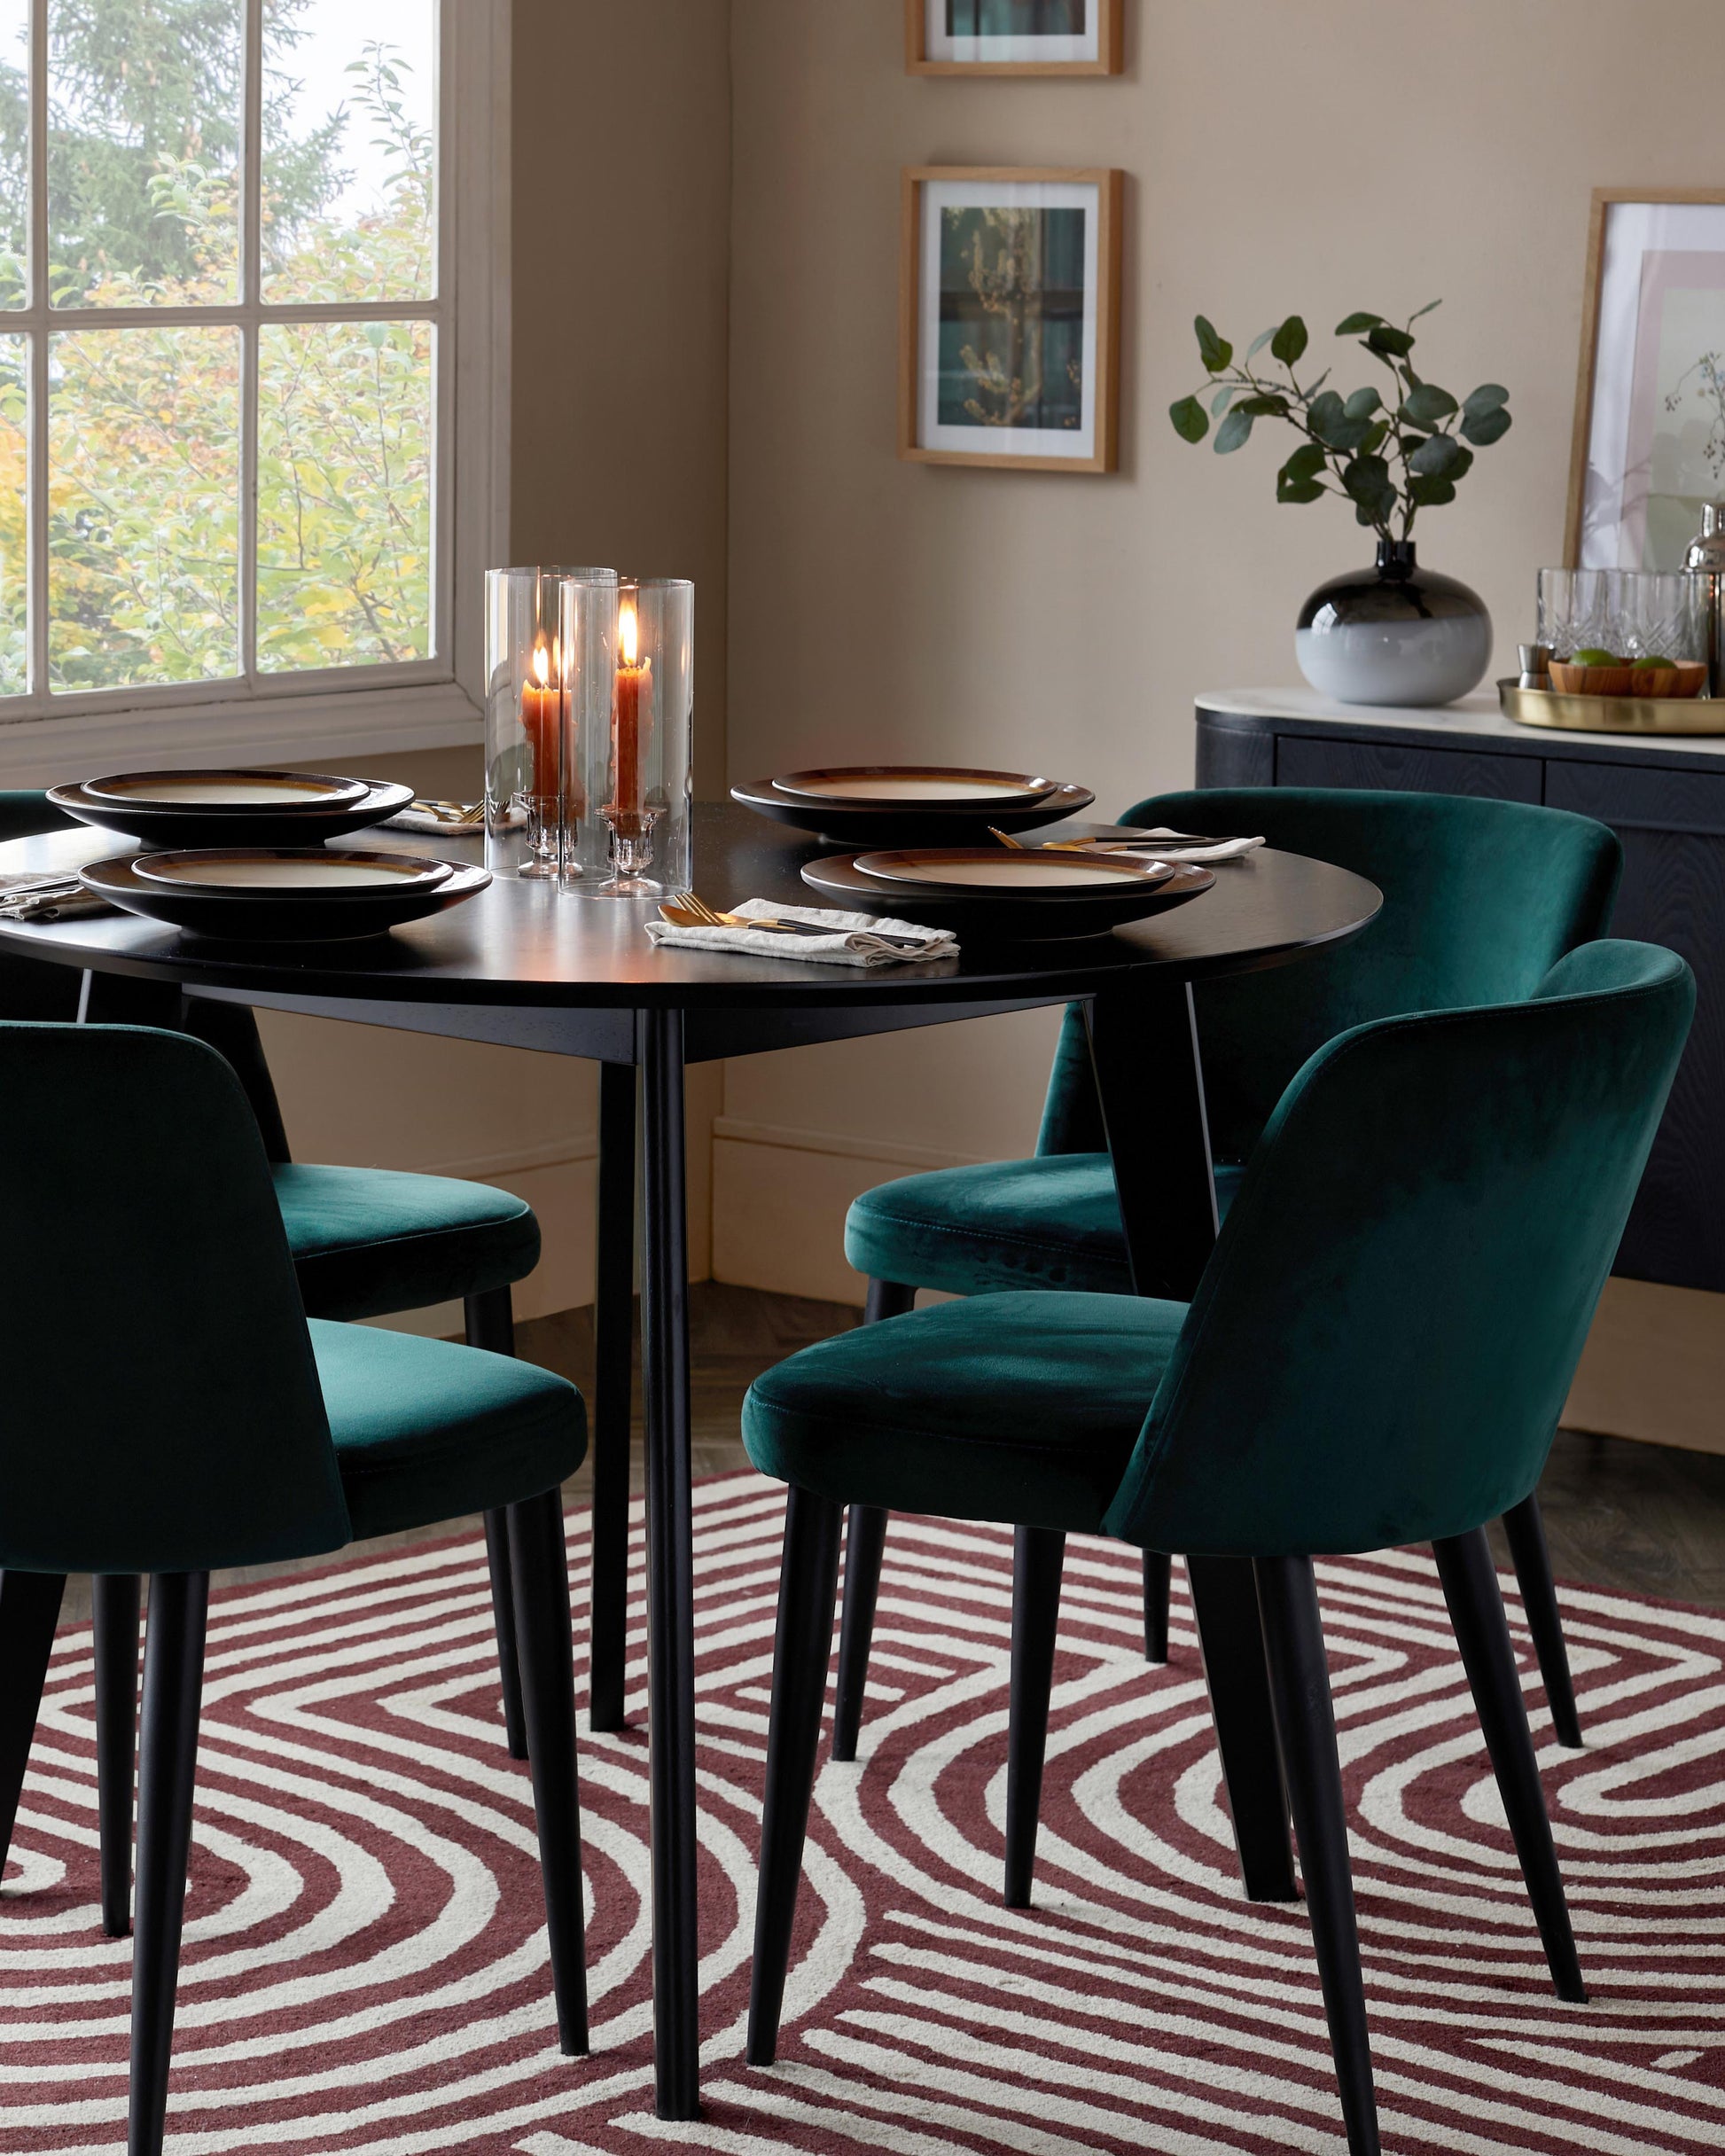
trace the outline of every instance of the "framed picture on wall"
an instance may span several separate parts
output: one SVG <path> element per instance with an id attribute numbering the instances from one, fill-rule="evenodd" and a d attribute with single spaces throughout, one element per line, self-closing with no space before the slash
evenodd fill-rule
<path id="1" fill-rule="evenodd" d="M 1703 503 L 1725 499 L 1725 190 L 1601 189 L 1593 197 L 1566 529 L 1566 563 L 1572 566 L 1678 570 L 1699 527 Z"/>
<path id="2" fill-rule="evenodd" d="M 1112 169 L 922 167 L 903 174 L 902 211 L 900 454 L 915 461 L 1044 471 L 1107 473 L 1116 465 L 1122 174 Z"/>
<path id="3" fill-rule="evenodd" d="M 1120 73 L 1123 63 L 1122 28 L 1123 0 L 906 0 L 907 63 L 912 74 L 994 75 L 1003 74 L 1096 75 Z"/>

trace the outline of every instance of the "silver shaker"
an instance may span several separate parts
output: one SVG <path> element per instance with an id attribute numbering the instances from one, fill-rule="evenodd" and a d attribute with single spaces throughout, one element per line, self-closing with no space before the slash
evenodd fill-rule
<path id="1" fill-rule="evenodd" d="M 1708 670 L 1705 691 L 1709 696 L 1725 696 L 1725 501 L 1703 504 L 1701 532 L 1688 548 L 1684 568 L 1706 579 L 1704 600 L 1706 626 L 1705 656 Z"/>

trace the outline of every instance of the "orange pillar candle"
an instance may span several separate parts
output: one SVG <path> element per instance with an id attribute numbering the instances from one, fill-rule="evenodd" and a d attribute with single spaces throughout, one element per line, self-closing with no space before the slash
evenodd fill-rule
<path id="1" fill-rule="evenodd" d="M 620 663 L 617 667 L 613 710 L 613 810 L 616 830 L 627 836 L 639 836 L 644 810 L 642 760 L 652 723 L 652 684 L 651 659 L 638 658 L 639 630 L 636 605 L 625 599 L 619 613 Z"/>
<path id="2" fill-rule="evenodd" d="M 532 676 L 522 688 L 519 719 L 533 752 L 534 767 L 530 793 L 542 798 L 557 792 L 558 744 L 561 702 L 561 685 L 553 680 L 554 666 L 542 637 L 535 643 L 532 656 Z"/>

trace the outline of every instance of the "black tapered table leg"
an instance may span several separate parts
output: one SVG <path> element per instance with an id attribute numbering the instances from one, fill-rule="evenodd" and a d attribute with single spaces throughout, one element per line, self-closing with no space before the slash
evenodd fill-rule
<path id="1" fill-rule="evenodd" d="M 1379 2156 L 1380 2146 L 1346 1833 L 1344 1797 L 1322 1625 L 1311 1562 L 1300 1557 L 1254 1560 L 1280 1746 L 1285 1768 L 1350 2156 Z"/>
<path id="2" fill-rule="evenodd" d="M 507 1508 L 516 1628 L 560 2047 L 566 2054 L 585 2054 L 589 2047 L 573 1644 L 566 1539 L 560 1492 L 553 1490 Z"/>
<path id="3" fill-rule="evenodd" d="M 636 1071 L 632 1065 L 600 1066 L 600 1107 L 595 1300 L 595 1378 L 592 1426 L 593 1479 L 589 1691 L 590 1727 L 597 1732 L 623 1729 L 627 1659 L 629 1463 L 635 1281 Z"/>
<path id="4" fill-rule="evenodd" d="M 208 1589 L 207 1574 L 157 1574 L 152 1579 L 144 1668 L 140 1754 L 137 1933 L 133 1964 L 129 2156 L 160 2156 L 162 2144 L 189 1858 Z"/>
<path id="5" fill-rule="evenodd" d="M 1432 1544 L 1454 1629 L 1556 1988 L 1561 1999 L 1581 2004 L 1587 1998 L 1512 1648 L 1488 1543 L 1483 1528 Z"/>
<path id="6" fill-rule="evenodd" d="M 1580 1748 L 1583 1741 L 1538 1495 L 1532 1494 L 1502 1518 L 1557 1740 L 1566 1747 Z"/>
<path id="7" fill-rule="evenodd" d="M 684 1149 L 683 1018 L 680 1011 L 652 1010 L 636 1014 L 644 1074 L 644 1180 L 643 1355 L 645 1398 L 651 1858 L 652 1892 L 656 2112 L 660 2118 L 688 2121 L 699 2116 L 692 1541 Z"/>
<path id="8" fill-rule="evenodd" d="M 839 1648 L 831 1757 L 841 1762 L 854 1762 L 862 1715 L 888 1515 L 884 1508 L 853 1505 L 847 1510 Z M 868 1287 L 863 1323 L 869 1324 L 912 1310 L 917 1293 L 914 1285 L 870 1277 Z"/>
<path id="9" fill-rule="evenodd" d="M 9 1851 L 64 1591 L 65 1575 L 7 1571 L 0 1574 L 0 1871 Z"/>
<path id="10" fill-rule="evenodd" d="M 778 1601 L 746 2050 L 748 2064 L 770 2066 L 775 2059 L 819 1740 L 831 1647 L 840 1514 L 838 1504 L 792 1486 L 788 1489 Z"/>
<path id="11" fill-rule="evenodd" d="M 1261 1617 L 1251 1559 L 1188 1556 L 1186 1566 L 1242 1879 L 1247 1897 L 1252 1901 L 1292 1902 L 1298 1898 L 1289 1826 L 1289 1801 L 1278 1746 Z"/>
<path id="12" fill-rule="evenodd" d="M 1171 1574 L 1171 1560 L 1167 1554 L 1146 1549 L 1143 1554 L 1143 1605 L 1145 1659 L 1151 1663 L 1161 1664 L 1167 1662 Z"/>
<path id="13" fill-rule="evenodd" d="M 484 1514 L 489 1579 L 508 1754 L 514 1760 L 527 1758 L 526 1727 L 523 1715 L 511 1582 L 507 1513 L 503 1508 L 494 1508 Z M 464 1298 L 465 1334 L 468 1345 L 508 1356 L 515 1355 L 511 1293 L 507 1285 Z"/>
<path id="14" fill-rule="evenodd" d="M 139 1577 L 134 1574 L 100 1574 L 92 1579 L 97 1761 L 102 1924 L 107 1936 L 123 1937 L 131 1930 L 133 1817 L 141 1596 Z"/>
<path id="15" fill-rule="evenodd" d="M 1005 1821 L 1004 1902 L 1011 1909 L 1030 1907 L 1065 1541 L 1062 1531 L 1021 1527 L 1015 1529 L 1012 1621 Z"/>

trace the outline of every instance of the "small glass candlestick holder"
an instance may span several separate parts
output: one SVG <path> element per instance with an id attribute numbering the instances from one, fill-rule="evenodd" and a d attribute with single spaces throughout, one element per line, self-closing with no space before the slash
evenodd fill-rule
<path id="1" fill-rule="evenodd" d="M 561 863 L 566 696 L 561 637 L 562 591 L 567 578 L 613 578 L 615 572 L 539 566 L 493 569 L 486 574 L 486 863 L 494 871 L 541 879 L 557 879 Z"/>
<path id="2" fill-rule="evenodd" d="M 609 790 L 600 811 L 610 835 L 611 877 L 602 887 L 606 895 L 659 896 L 690 887 L 690 808 L 692 786 L 693 584 L 679 579 L 626 579 L 619 585 Z"/>
<path id="3" fill-rule="evenodd" d="M 601 811 L 611 795 L 612 740 L 619 582 L 614 571 L 566 571 L 561 584 L 558 640 L 563 661 L 562 808 L 560 880 L 563 889 L 577 893 L 596 891 L 611 874 L 610 831 Z"/>

